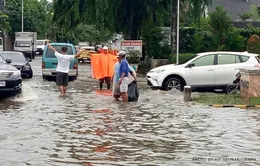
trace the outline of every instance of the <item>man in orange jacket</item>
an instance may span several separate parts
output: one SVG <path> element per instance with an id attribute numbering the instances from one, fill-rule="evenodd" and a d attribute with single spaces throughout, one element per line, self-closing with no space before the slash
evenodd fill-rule
<path id="1" fill-rule="evenodd" d="M 103 88 L 104 81 L 107 85 L 107 89 L 110 90 L 111 80 L 111 78 L 109 77 L 105 77 L 101 79 L 99 79 L 100 89 L 101 91 Z M 104 46 L 106 47 L 103 47 L 103 54 L 108 54 L 108 47 Z"/>

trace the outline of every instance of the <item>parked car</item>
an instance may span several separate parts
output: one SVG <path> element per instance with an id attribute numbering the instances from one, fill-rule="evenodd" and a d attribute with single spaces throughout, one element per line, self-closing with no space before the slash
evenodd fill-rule
<path id="1" fill-rule="evenodd" d="M 45 47 L 45 45 L 47 42 L 47 40 L 37 40 L 37 51 L 36 52 L 41 55 L 42 55 Z"/>
<path id="2" fill-rule="evenodd" d="M 45 47 L 42 58 L 42 75 L 43 79 L 48 79 L 52 77 L 56 77 L 57 74 L 56 69 L 58 61 L 57 57 L 55 56 L 54 51 L 45 46 Z M 74 55 L 76 54 L 76 50 L 73 44 L 65 43 L 51 43 L 51 44 L 57 51 L 61 53 L 61 48 L 63 47 L 67 47 L 67 54 L 70 55 Z M 74 80 L 77 79 L 78 73 L 78 63 L 77 59 L 73 58 L 75 59 L 71 60 L 70 65 L 69 76 L 70 80 Z M 66 56 L 65 54 L 64 56 Z"/>
<path id="3" fill-rule="evenodd" d="M 85 49 L 87 51 L 82 52 L 79 58 L 78 59 L 79 63 L 81 61 L 82 62 L 86 62 L 84 61 L 90 62 L 91 60 L 91 54 L 94 53 L 95 53 L 95 47 L 87 46 L 85 47 L 81 47 L 81 49 Z"/>
<path id="4" fill-rule="evenodd" d="M 183 64 L 177 65 L 172 64 L 159 67 L 153 69 L 148 72 L 146 76 L 147 81 L 148 85 L 154 89 L 160 89 L 167 90 L 176 89 L 183 92 L 185 84 L 192 86 L 193 91 L 201 90 L 224 89 L 233 82 L 236 74 L 240 68 L 254 67 L 254 65 L 259 64 L 258 54 L 253 54 L 246 52 L 206 52 L 197 54 L 194 58 L 187 62 Z"/>
<path id="5" fill-rule="evenodd" d="M 5 61 L 0 55 L 0 94 L 15 93 L 20 92 L 22 91 L 21 86 L 22 88 L 22 80 L 20 71 L 15 68 L 14 66 L 10 65 L 11 61 L 12 60 L 8 59 Z"/>
<path id="6" fill-rule="evenodd" d="M 19 71 L 20 69 L 21 75 L 22 77 L 31 78 L 33 77 L 33 71 L 29 62 L 33 61 L 30 59 L 26 59 L 23 53 L 22 52 L 8 51 L 2 51 L 4 52 L 0 52 L 0 56 L 5 60 L 11 59 L 11 63 L 10 64 L 17 68 Z"/>

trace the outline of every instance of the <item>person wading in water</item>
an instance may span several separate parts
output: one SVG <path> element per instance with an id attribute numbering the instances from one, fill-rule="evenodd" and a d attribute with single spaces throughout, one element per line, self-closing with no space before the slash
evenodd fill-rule
<path id="1" fill-rule="evenodd" d="M 81 50 L 75 55 L 67 55 L 67 47 L 62 47 L 61 49 L 61 53 L 57 52 L 57 50 L 53 47 L 52 47 L 50 43 L 47 42 L 48 47 L 54 51 L 55 55 L 56 56 L 58 60 L 58 64 L 56 70 L 57 72 L 56 83 L 59 87 L 59 92 L 60 90 L 61 95 L 65 95 L 65 93 L 66 93 L 69 80 L 69 73 L 70 61 L 75 58 L 78 58 L 83 51 L 85 51 L 86 50 Z"/>

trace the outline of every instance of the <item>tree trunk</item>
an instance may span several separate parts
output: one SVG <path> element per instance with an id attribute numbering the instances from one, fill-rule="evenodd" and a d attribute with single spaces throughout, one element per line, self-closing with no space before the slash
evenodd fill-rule
<path id="1" fill-rule="evenodd" d="M 130 40 L 136 40 L 138 37 L 138 30 L 139 28 L 137 27 L 138 23 L 139 20 L 136 17 L 136 9 L 135 11 L 137 2 L 136 0 L 128 0 L 127 3 L 128 14 L 127 23 L 127 29 L 125 33 L 124 38 Z"/>
<path id="2" fill-rule="evenodd" d="M 176 42 L 177 26 L 177 2 L 179 1 L 175 0 L 171 0 L 171 52 L 173 55 L 176 50 Z"/>

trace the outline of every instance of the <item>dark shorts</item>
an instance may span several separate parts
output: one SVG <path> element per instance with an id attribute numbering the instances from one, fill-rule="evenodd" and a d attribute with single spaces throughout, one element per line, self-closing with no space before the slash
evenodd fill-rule
<path id="1" fill-rule="evenodd" d="M 69 81 L 69 78 L 68 73 L 66 73 L 58 72 L 56 78 L 56 84 L 59 86 L 67 86 Z"/>

